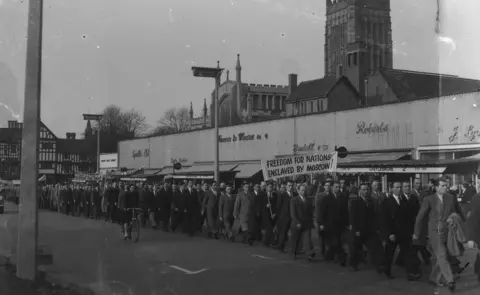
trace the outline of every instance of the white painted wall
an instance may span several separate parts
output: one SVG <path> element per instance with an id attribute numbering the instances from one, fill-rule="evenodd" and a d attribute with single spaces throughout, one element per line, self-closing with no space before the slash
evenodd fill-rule
<path id="1" fill-rule="evenodd" d="M 303 145 L 313 143 L 321 148 L 329 146 L 326 150 L 332 151 L 335 145 L 344 146 L 351 151 L 358 151 L 412 148 L 425 145 L 437 145 L 461 143 L 480 143 L 480 92 L 462 95 L 361 109 L 293 118 L 221 128 L 219 133 L 223 137 L 232 137 L 232 142 L 220 142 L 220 161 L 255 160 L 281 155 L 292 154 L 294 144 Z M 213 131 L 211 129 L 152 138 L 131 140 L 119 143 L 119 167 L 138 168 L 142 167 L 159 168 L 170 164 L 170 159 L 187 158 L 187 164 L 199 161 L 213 161 Z M 362 121 L 368 124 L 389 125 L 386 132 L 374 132 L 369 134 L 357 133 L 357 125 Z M 237 137 L 241 133 L 260 135 L 260 139 L 245 141 L 233 141 L 233 134 Z M 469 125 L 473 125 L 478 134 L 474 132 L 472 137 L 465 136 Z M 450 141 L 455 126 L 459 126 L 456 140 Z M 142 157 L 132 157 L 132 151 L 142 149 Z M 144 149 L 149 149 L 150 153 L 144 153 Z"/>

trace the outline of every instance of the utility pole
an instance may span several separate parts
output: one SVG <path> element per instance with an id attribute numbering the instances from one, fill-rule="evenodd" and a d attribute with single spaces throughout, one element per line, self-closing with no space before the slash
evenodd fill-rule
<path id="1" fill-rule="evenodd" d="M 37 257 L 38 223 L 37 197 L 38 189 L 38 158 L 40 115 L 41 85 L 42 39 L 43 15 L 43 0 L 29 0 L 28 28 L 26 58 L 26 72 L 25 87 L 24 110 L 24 121 L 22 133 L 21 174 L 19 217 L 17 260 L 17 277 L 28 280 L 35 280 L 37 273 Z"/>
<path id="2" fill-rule="evenodd" d="M 192 67 L 193 75 L 197 77 L 215 78 L 215 87 L 214 102 L 213 106 L 214 108 L 213 112 L 214 118 L 214 131 L 213 136 L 214 154 L 213 156 L 214 162 L 213 168 L 214 172 L 214 179 L 217 183 L 220 181 L 219 160 L 219 118 L 218 120 L 219 112 L 219 92 L 220 78 L 222 73 L 224 69 L 219 67 L 219 61 L 217 61 L 217 68 L 199 67 Z"/>

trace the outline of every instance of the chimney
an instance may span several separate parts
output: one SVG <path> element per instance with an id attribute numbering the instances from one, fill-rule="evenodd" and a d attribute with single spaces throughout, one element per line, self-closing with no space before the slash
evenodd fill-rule
<path id="1" fill-rule="evenodd" d="M 76 133 L 71 133 L 71 139 L 75 140 L 76 138 Z"/>
<path id="2" fill-rule="evenodd" d="M 290 97 L 295 90 L 296 90 L 298 81 L 298 77 L 297 74 L 289 74 L 288 77 L 288 96 Z"/>
<path id="3" fill-rule="evenodd" d="M 66 134 L 66 139 L 70 139 L 70 134 L 68 131 Z"/>
<path id="4" fill-rule="evenodd" d="M 341 64 L 337 65 L 336 76 L 337 80 L 344 76 L 343 70 L 343 66 L 344 65 Z"/>
<path id="5" fill-rule="evenodd" d="M 242 106 L 241 97 L 242 91 L 241 90 L 242 85 L 241 74 L 242 68 L 240 62 L 240 54 L 237 54 L 237 60 L 235 69 L 236 71 L 236 107 L 237 117 L 240 118 L 242 113 L 242 107 L 246 106 Z"/>

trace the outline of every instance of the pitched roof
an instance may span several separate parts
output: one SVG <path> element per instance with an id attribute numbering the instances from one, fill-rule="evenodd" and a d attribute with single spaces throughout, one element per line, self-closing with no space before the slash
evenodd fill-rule
<path id="1" fill-rule="evenodd" d="M 61 153 L 65 153 L 80 154 L 89 153 L 93 151 L 95 151 L 95 140 L 81 139 L 58 139 L 56 143 L 57 144 L 56 148 L 57 152 Z"/>
<path id="2" fill-rule="evenodd" d="M 431 73 L 409 71 L 394 69 L 380 69 L 381 74 L 392 90 L 400 101 L 407 101 L 453 95 L 478 91 L 480 90 L 480 81 L 476 80 L 463 78 L 456 76 Z"/>
<path id="3" fill-rule="evenodd" d="M 293 93 L 288 97 L 287 97 L 286 101 L 294 101 L 311 98 L 315 98 L 326 97 L 330 91 L 343 77 L 337 80 L 336 76 L 328 76 L 323 78 L 301 82 L 297 87 Z"/>

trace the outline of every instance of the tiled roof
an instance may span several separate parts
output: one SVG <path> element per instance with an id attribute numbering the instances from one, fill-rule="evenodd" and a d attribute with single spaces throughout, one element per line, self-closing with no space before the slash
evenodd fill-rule
<path id="1" fill-rule="evenodd" d="M 56 148 L 57 152 L 62 153 L 66 153 L 79 154 L 88 153 L 94 151 L 95 151 L 95 141 L 93 140 L 77 139 L 58 139 L 57 142 L 57 146 Z"/>
<path id="2" fill-rule="evenodd" d="M 462 78 L 457 76 L 445 75 L 431 73 L 417 72 L 394 69 L 381 69 L 380 72 L 392 90 L 400 101 L 410 101 L 420 99 L 424 99 L 445 96 L 480 91 L 480 81 L 471 79 Z"/>
<path id="3" fill-rule="evenodd" d="M 304 99 L 322 97 L 326 97 L 329 92 L 338 81 L 336 76 L 328 76 L 323 78 L 301 82 L 292 94 L 292 95 L 287 98 L 286 101 L 295 101 Z"/>

